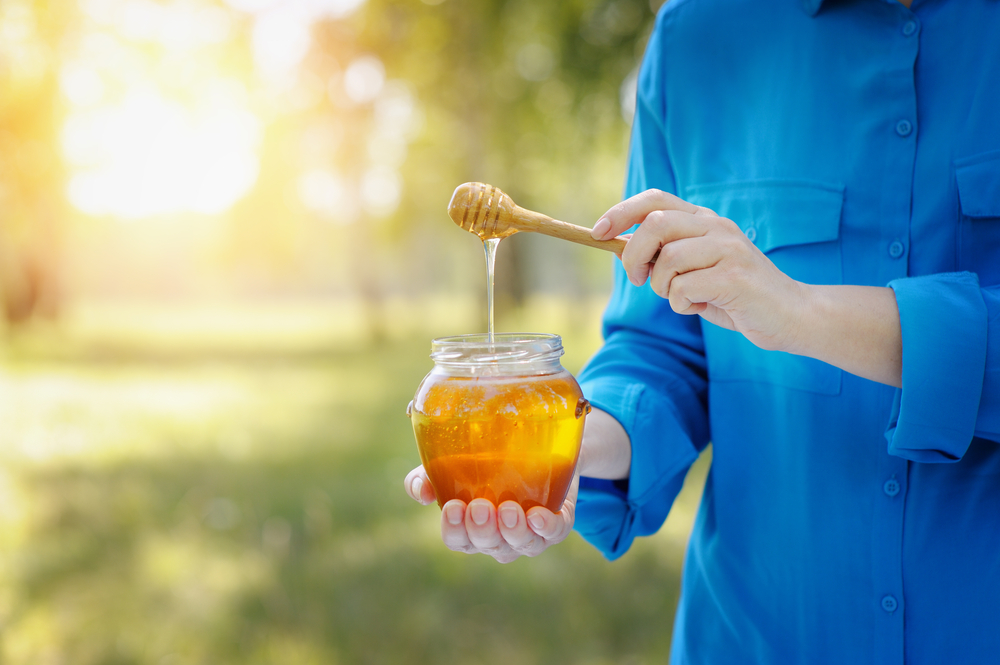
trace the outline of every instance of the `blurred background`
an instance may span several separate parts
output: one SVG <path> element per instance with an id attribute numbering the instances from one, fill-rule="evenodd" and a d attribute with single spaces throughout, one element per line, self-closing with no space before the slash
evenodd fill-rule
<path id="1" fill-rule="evenodd" d="M 541 557 L 505 565 L 446 551 L 438 537 L 439 510 L 414 504 L 402 491 L 402 478 L 419 460 L 404 408 L 426 371 L 431 338 L 485 329 L 485 269 L 481 241 L 453 225 L 444 210 L 456 184 L 476 179 L 498 185 L 522 205 L 587 227 L 620 198 L 637 69 L 660 0 L 62 0 L 2 0 L 0 21 L 0 664 L 375 663 L 662 663 L 668 652 L 681 563 L 707 460 L 698 463 L 665 528 L 611 565 L 576 536 Z M 553 332 L 565 337 L 565 366 L 576 373 L 599 344 L 599 317 L 610 285 L 611 255 L 530 234 L 505 239 L 497 257 L 497 329 Z"/>

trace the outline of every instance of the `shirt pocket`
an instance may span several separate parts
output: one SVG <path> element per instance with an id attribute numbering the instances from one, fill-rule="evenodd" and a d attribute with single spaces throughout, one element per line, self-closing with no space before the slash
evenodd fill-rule
<path id="1" fill-rule="evenodd" d="M 812 284 L 842 284 L 842 262 L 840 227 L 844 190 L 842 185 L 794 180 L 755 180 L 691 185 L 684 190 L 684 197 L 691 202 L 708 208 L 733 221 L 778 268 L 793 279 Z M 716 381 L 745 381 L 770 384 L 822 394 L 839 394 L 841 385 L 842 370 L 811 358 L 757 348 L 739 333 L 707 324 L 703 326 L 710 380 Z"/>
<path id="2" fill-rule="evenodd" d="M 960 210 L 959 231 L 959 254 L 958 261 L 960 270 L 977 273 L 980 283 L 985 286 L 1000 285 L 1000 150 L 980 154 L 954 162 Z"/>

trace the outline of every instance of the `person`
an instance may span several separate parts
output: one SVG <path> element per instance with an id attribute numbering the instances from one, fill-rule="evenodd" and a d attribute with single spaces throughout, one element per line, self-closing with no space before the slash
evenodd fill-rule
<path id="1" fill-rule="evenodd" d="M 685 562 L 672 646 L 671 663 L 985 663 L 1000 659 L 1000 288 L 1000 1 L 878 0 L 672 0 L 661 10 L 641 67 L 624 199 L 595 224 L 593 235 L 603 239 L 635 228 L 622 255 L 603 323 L 604 344 L 578 377 L 595 410 L 587 421 L 577 481 L 560 513 L 477 500 L 444 505 L 441 534 L 450 549 L 486 553 L 501 561 L 539 553 L 576 530 L 611 560 L 623 555 L 636 537 L 653 533 L 661 526 L 689 466 L 711 440 L 714 454 Z M 425 504 L 434 493 L 419 467 L 406 478 L 407 492 Z"/>

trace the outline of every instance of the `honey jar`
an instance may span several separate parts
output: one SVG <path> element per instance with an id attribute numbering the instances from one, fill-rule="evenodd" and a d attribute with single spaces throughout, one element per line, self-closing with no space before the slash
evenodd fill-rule
<path id="1" fill-rule="evenodd" d="M 586 415 L 591 409 L 574 377 L 561 366 L 562 344 L 558 335 L 513 333 L 494 335 L 492 342 L 486 333 L 434 339 L 431 356 L 435 364 L 419 386 L 408 409 L 422 462 L 441 506 L 455 497 L 467 503 L 474 498 L 485 498 L 497 505 L 511 499 L 527 510 L 539 504 L 554 512 L 560 509 L 570 485 L 578 458 Z"/>

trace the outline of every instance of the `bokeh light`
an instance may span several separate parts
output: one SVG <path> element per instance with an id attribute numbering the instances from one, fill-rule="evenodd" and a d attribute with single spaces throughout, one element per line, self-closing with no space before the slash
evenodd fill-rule
<path id="1" fill-rule="evenodd" d="M 377 97 L 385 82 L 385 68 L 379 59 L 370 55 L 365 55 L 357 58 L 350 63 L 343 74 L 343 83 L 346 94 L 354 102 L 360 104 L 371 102 Z"/>

